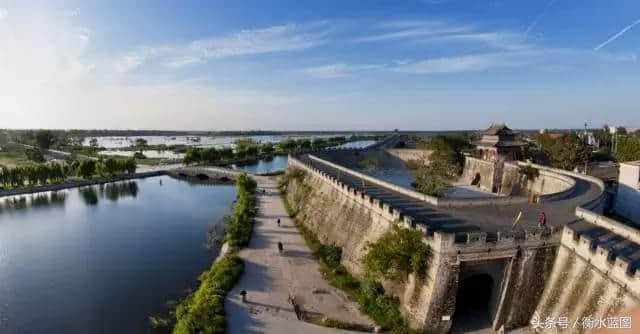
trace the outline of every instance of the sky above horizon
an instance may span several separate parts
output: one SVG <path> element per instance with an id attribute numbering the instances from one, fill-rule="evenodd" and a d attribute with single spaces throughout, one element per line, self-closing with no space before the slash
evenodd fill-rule
<path id="1" fill-rule="evenodd" d="M 513 128 L 581 128 L 586 121 L 592 128 L 607 124 L 640 127 L 640 2 L 595 0 L 481 1 L 443 0 L 371 1 L 284 1 L 122 1 L 14 1 L 0 0 L 0 128 L 50 128 L 216 130 L 436 130 L 487 128 L 491 122 L 504 122 Z"/>

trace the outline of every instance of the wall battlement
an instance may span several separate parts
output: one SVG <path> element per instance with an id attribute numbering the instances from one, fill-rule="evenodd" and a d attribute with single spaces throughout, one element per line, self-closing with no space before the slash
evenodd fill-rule
<path id="1" fill-rule="evenodd" d="M 632 292 L 636 298 L 640 298 L 640 273 L 638 260 L 640 260 L 640 245 L 633 240 L 617 233 L 604 224 L 596 225 L 585 221 L 567 225 L 562 233 L 561 244 L 565 247 L 573 251 L 587 262 L 619 285 Z M 637 239 L 639 232 L 635 231 L 632 239 Z"/>
<path id="2" fill-rule="evenodd" d="M 550 243 L 558 243 L 557 233 L 559 228 L 540 228 L 515 232 L 508 231 L 492 233 L 482 232 L 464 232 L 450 233 L 439 231 L 433 231 L 423 224 L 418 224 L 416 219 L 404 213 L 385 202 L 348 185 L 329 174 L 302 162 L 294 156 L 289 156 L 289 166 L 302 169 L 330 184 L 342 194 L 376 214 L 381 216 L 389 221 L 398 223 L 403 227 L 422 230 L 424 242 L 431 245 L 435 251 L 446 253 L 488 251 L 499 249 L 516 249 L 520 247 L 536 247 L 545 246 Z M 414 192 L 405 188 L 404 190 L 408 192 Z M 323 163 L 323 159 L 315 158 Z M 363 174 L 364 177 L 373 178 Z M 419 196 L 427 196 L 420 193 Z M 360 174 L 354 171 L 349 172 Z"/>

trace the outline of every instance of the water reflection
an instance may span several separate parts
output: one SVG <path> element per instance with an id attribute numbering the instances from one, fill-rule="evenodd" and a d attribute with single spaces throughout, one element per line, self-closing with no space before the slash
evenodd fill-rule
<path id="1" fill-rule="evenodd" d="M 127 182 L 122 182 L 103 184 L 96 186 L 92 186 L 80 188 L 79 192 L 84 202 L 89 205 L 96 205 L 99 201 L 99 199 L 107 199 L 111 201 L 118 201 L 120 198 L 131 197 L 135 198 L 137 196 L 139 189 L 136 181 L 125 181 Z"/>
<path id="2" fill-rule="evenodd" d="M 18 210 L 22 210 L 33 207 L 34 208 L 50 206 L 54 205 L 59 206 L 64 206 L 67 195 L 66 191 L 54 191 L 50 192 L 44 192 L 26 195 L 14 196 L 7 197 L 0 199 L 0 213 L 8 211 Z"/>
<path id="3" fill-rule="evenodd" d="M 233 169 L 240 170 L 250 173 L 257 174 L 268 173 L 287 168 L 288 162 L 288 155 L 277 155 L 269 158 L 261 159 L 256 162 L 245 164 L 234 164 L 231 166 Z"/>
<path id="4" fill-rule="evenodd" d="M 133 334 L 157 332 L 150 328 L 148 318 L 150 314 L 166 315 L 166 300 L 176 300 L 187 289 L 197 287 L 197 276 L 210 266 L 215 252 L 204 249 L 210 221 L 221 222 L 223 216 L 229 214 L 237 191 L 233 185 L 205 186 L 194 186 L 167 176 L 159 176 L 104 185 L 70 189 L 64 191 L 0 198 L 0 206 L 4 212 L 0 212 L 0 333 L 112 333 Z"/>

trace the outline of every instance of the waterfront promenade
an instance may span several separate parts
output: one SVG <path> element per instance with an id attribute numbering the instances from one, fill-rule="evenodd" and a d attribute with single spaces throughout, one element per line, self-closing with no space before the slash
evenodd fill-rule
<path id="1" fill-rule="evenodd" d="M 339 333 L 344 331 L 318 326 L 298 320 L 288 299 L 289 295 L 294 296 L 301 308 L 312 315 L 321 315 L 347 322 L 366 324 L 373 323 L 358 311 L 356 304 L 347 300 L 342 294 L 326 282 L 319 271 L 318 266 L 303 238 L 287 214 L 281 199 L 277 184 L 277 179 L 272 177 L 255 176 L 258 186 L 259 213 L 255 222 L 253 236 L 248 247 L 238 253 L 245 263 L 245 270 L 242 277 L 228 296 L 225 304 L 229 333 Z M 242 303 L 239 293 L 243 289 L 247 291 L 247 303 Z M 277 244 L 280 240 L 284 246 L 284 252 L 278 255 Z M 281 218 L 281 228 L 276 225 L 277 218 Z M 262 194 L 261 189 L 265 189 L 266 193 Z"/>

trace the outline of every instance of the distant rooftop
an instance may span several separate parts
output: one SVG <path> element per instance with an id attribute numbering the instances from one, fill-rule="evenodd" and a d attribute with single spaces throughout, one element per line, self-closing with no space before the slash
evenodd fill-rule
<path id="1" fill-rule="evenodd" d="M 491 147 L 515 147 L 527 145 L 525 143 L 520 141 L 516 140 L 516 133 L 508 127 L 503 123 L 494 123 L 487 129 L 483 133 L 481 140 L 473 143 L 478 146 Z"/>
<path id="2" fill-rule="evenodd" d="M 483 132 L 483 135 L 515 135 L 515 133 L 503 123 L 497 123 L 493 124 L 487 129 Z"/>

